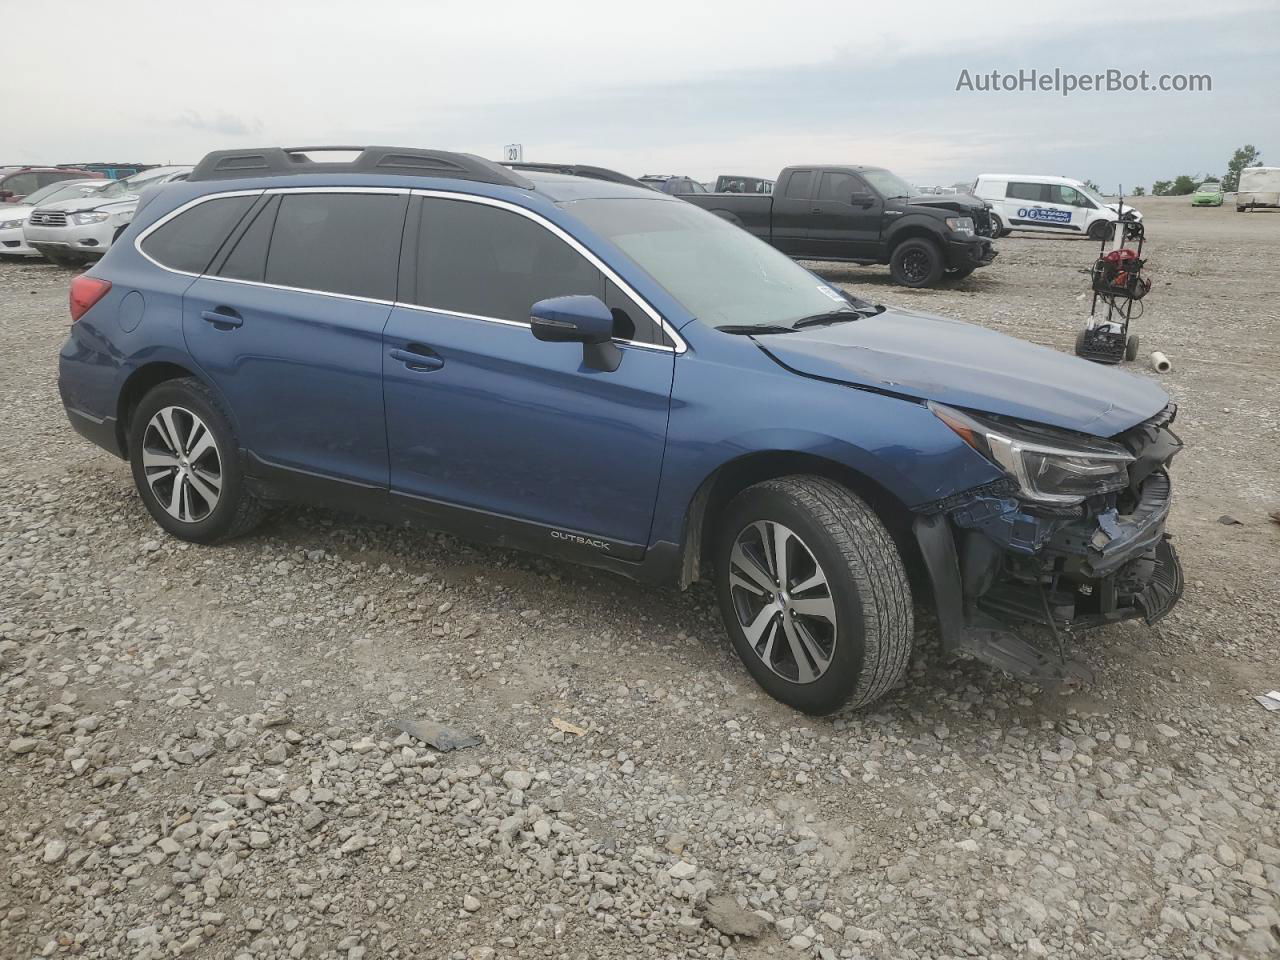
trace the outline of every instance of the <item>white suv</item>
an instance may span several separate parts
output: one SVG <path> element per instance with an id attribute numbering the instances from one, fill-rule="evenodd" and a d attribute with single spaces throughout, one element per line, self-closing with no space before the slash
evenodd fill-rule
<path id="1" fill-rule="evenodd" d="M 191 169 L 188 165 L 151 168 L 125 179 L 116 181 L 90 196 L 36 206 L 29 214 L 23 227 L 23 238 L 26 244 L 55 263 L 68 266 L 101 257 L 132 219 L 140 195 L 147 190 L 175 180 L 185 179 Z"/>
<path id="2" fill-rule="evenodd" d="M 68 199 L 82 199 L 98 192 L 110 185 L 110 181 L 102 178 L 59 181 L 48 185 L 25 197 L 21 203 L 0 205 L 0 256 L 40 257 L 40 253 L 23 242 L 23 227 L 31 211 L 38 206 Z"/>
<path id="3" fill-rule="evenodd" d="M 1085 235 L 1099 241 L 1110 232 L 1110 224 L 1119 220 L 1121 215 L 1117 204 L 1110 203 L 1084 182 L 1064 177 L 1039 175 L 982 174 L 973 184 L 972 193 L 990 204 L 995 236 L 1007 236 L 1012 230 L 1041 231 L 1072 235 Z M 1141 220 L 1141 214 L 1125 204 L 1123 217 L 1128 220 Z"/>

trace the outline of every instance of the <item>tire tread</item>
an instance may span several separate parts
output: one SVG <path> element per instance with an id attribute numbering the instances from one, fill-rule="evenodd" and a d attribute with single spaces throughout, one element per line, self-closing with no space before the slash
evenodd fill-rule
<path id="1" fill-rule="evenodd" d="M 913 645 L 913 608 L 907 576 L 895 544 L 877 515 L 865 502 L 844 485 L 824 477 L 803 475 L 765 481 L 757 487 L 771 489 L 805 509 L 826 532 L 846 561 L 847 567 L 858 587 L 864 615 L 864 655 L 861 675 L 842 707 L 856 709 L 879 699 L 898 682 L 907 669 Z"/>

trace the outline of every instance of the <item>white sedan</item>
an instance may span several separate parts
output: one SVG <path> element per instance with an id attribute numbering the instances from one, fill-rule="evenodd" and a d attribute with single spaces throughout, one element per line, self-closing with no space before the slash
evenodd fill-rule
<path id="1" fill-rule="evenodd" d="M 29 214 L 37 205 L 68 200 L 79 200 L 97 193 L 110 185 L 111 181 L 102 178 L 61 181 L 46 186 L 32 193 L 21 203 L 0 206 L 0 256 L 40 257 L 41 253 L 24 242 L 23 228 Z"/>

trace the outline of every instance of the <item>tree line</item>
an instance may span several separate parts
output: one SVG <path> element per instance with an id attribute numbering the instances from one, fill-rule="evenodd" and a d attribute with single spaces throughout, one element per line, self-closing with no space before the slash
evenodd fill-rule
<path id="1" fill-rule="evenodd" d="M 1200 184 L 1209 181 L 1219 181 L 1224 192 L 1232 192 L 1238 189 L 1240 173 L 1245 167 L 1258 166 L 1262 164 L 1262 154 L 1253 144 L 1248 144 L 1236 149 L 1228 163 L 1226 174 L 1220 178 L 1211 174 L 1197 175 L 1181 174 L 1170 180 L 1157 180 L 1152 187 L 1152 194 L 1156 196 L 1179 196 L 1193 194 Z M 1139 196 L 1144 194 L 1143 188 L 1135 188 L 1134 195 Z"/>

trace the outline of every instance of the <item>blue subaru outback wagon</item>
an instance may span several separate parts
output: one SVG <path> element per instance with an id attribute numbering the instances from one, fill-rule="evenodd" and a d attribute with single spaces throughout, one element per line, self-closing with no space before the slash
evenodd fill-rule
<path id="1" fill-rule="evenodd" d="M 342 163 L 313 148 L 213 152 L 182 182 L 153 193 L 103 260 L 71 283 L 72 331 L 61 353 L 59 387 L 72 426 L 130 463 L 140 498 L 160 526 L 180 539 L 209 544 L 248 533 L 273 503 L 300 501 L 353 509 L 681 586 L 711 577 L 729 637 L 753 677 L 777 699 L 811 714 L 871 703 L 901 679 L 913 645 L 915 604 L 936 613 L 942 645 L 1031 679 L 1067 672 L 1062 635 L 1127 618 L 1160 619 L 1181 596 L 1182 573 L 1166 532 L 1175 409 L 1156 384 L 961 322 L 870 305 L 839 291 L 744 231 L 672 196 L 595 179 L 508 169 L 471 155 L 373 146 Z"/>

